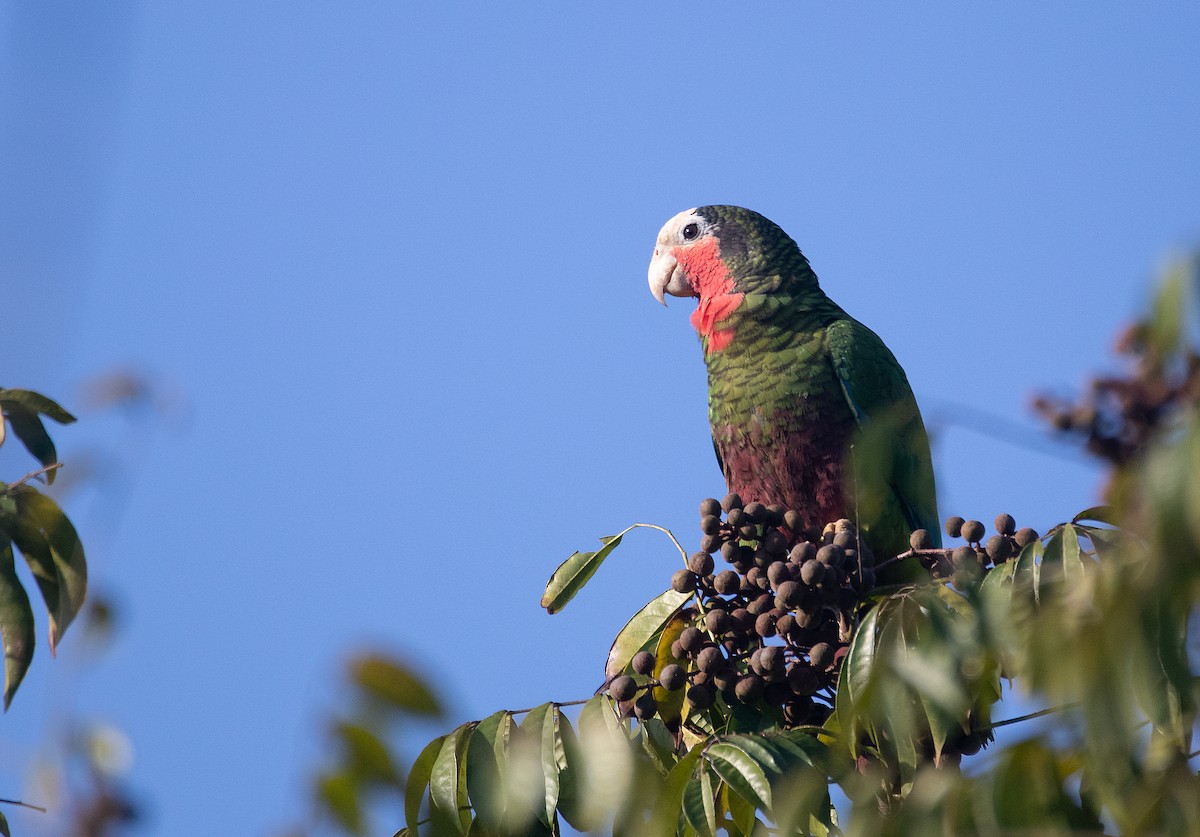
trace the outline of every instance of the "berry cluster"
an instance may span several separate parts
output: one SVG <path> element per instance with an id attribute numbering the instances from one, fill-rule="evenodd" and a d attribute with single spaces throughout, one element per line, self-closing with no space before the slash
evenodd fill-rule
<path id="1" fill-rule="evenodd" d="M 673 693 L 681 690 L 692 711 L 748 705 L 767 711 L 785 726 L 820 725 L 830 713 L 839 671 L 864 604 L 875 585 L 876 559 L 849 519 L 827 524 L 820 533 L 803 528 L 799 512 L 753 502 L 745 505 L 736 493 L 719 500 L 710 498 L 700 502 L 701 547 L 671 579 L 673 590 L 694 595 L 694 602 L 681 611 L 678 624 L 685 625 L 665 654 L 643 650 L 631 659 L 631 672 L 613 678 L 606 688 L 624 715 L 644 720 L 659 714 L 654 686 Z M 1032 528 L 1017 529 L 1012 515 L 1000 514 L 994 521 L 995 534 L 987 539 L 984 523 L 953 516 L 946 521 L 946 535 L 965 540 L 967 545 L 949 549 L 935 548 L 930 533 L 922 528 L 911 533 L 910 550 L 887 561 L 916 560 L 937 580 L 949 581 L 963 592 L 976 586 L 989 569 L 1006 561 L 1039 536 Z M 726 567 L 719 570 L 712 554 L 719 553 Z"/>
<path id="2" fill-rule="evenodd" d="M 673 574 L 672 589 L 695 595 L 695 604 L 681 612 L 685 627 L 670 647 L 671 662 L 664 664 L 654 680 L 641 686 L 631 674 L 617 677 L 608 685 L 609 694 L 620 703 L 623 713 L 645 719 L 657 713 L 657 703 L 649 686 L 656 684 L 669 691 L 686 689 L 685 700 L 695 710 L 704 710 L 717 703 L 758 705 L 780 714 L 784 725 L 821 724 L 829 714 L 833 687 L 849 641 L 854 612 L 875 583 L 874 557 L 848 519 L 829 524 L 821 534 L 803 529 L 798 512 L 758 503 L 744 504 L 738 495 L 732 493 L 720 501 L 710 498 L 700 503 L 701 550 L 688 557 L 688 566 Z M 655 674 L 656 656 L 643 650 L 631 661 L 634 673 L 650 677 Z M 719 552 L 728 568 L 718 571 L 713 554 Z"/>
<path id="3" fill-rule="evenodd" d="M 1028 544 L 1040 538 L 1036 531 L 1027 527 L 1017 530 L 1014 518 L 1008 514 L 999 514 L 994 521 L 995 534 L 985 540 L 986 530 L 982 522 L 954 516 L 945 521 L 945 532 L 950 538 L 962 538 L 967 544 L 950 550 L 931 549 L 932 538 L 925 529 L 915 530 L 910 537 L 911 554 L 918 557 L 930 572 L 934 579 L 948 579 L 958 590 L 966 590 L 977 586 L 989 569 L 1004 563 L 1019 553 Z"/>

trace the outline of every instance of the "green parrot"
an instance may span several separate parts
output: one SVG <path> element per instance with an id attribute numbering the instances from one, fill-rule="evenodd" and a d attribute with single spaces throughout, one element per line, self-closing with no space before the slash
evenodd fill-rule
<path id="1" fill-rule="evenodd" d="M 690 320 L 699 334 L 708 373 L 710 421 L 715 450 L 729 489 L 749 501 L 798 510 L 807 526 L 820 530 L 825 524 L 845 517 L 855 521 L 868 546 L 881 558 L 905 551 L 911 531 L 926 528 L 935 546 L 941 546 L 933 470 L 926 429 L 903 369 L 879 337 L 840 308 L 821 289 L 815 274 L 796 243 L 778 225 L 750 210 L 733 206 L 705 206 L 680 212 L 666 223 L 658 235 L 648 275 L 651 292 L 663 304 L 665 294 L 699 300 Z"/>

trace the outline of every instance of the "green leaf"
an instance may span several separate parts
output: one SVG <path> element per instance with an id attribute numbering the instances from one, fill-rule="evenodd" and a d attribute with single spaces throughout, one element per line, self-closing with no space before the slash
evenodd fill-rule
<path id="1" fill-rule="evenodd" d="M 551 703 L 545 703 L 532 709 L 518 726 L 531 742 L 536 742 L 540 772 L 540 788 L 534 801 L 537 819 L 545 825 L 550 827 L 554 823 L 559 791 L 559 778 L 560 764 L 558 758 L 561 744 L 556 738 L 553 717 L 557 710 Z"/>
<path id="2" fill-rule="evenodd" d="M 347 766 L 350 774 L 354 777 L 372 782 L 389 784 L 398 783 L 400 778 L 392 759 L 388 747 L 369 729 L 361 725 L 344 722 L 336 724 L 335 730 L 345 749 Z"/>
<path id="3" fill-rule="evenodd" d="M 713 768 L 733 791 L 759 809 L 769 814 L 771 807 L 771 789 L 762 768 L 752 757 L 739 747 L 725 742 L 719 742 L 708 747 L 705 754 Z"/>
<path id="4" fill-rule="evenodd" d="M 665 774 L 669 772 L 677 761 L 675 754 L 675 741 L 673 736 L 667 729 L 664 723 L 659 718 L 650 718 L 640 724 L 639 732 L 644 750 L 649 756 L 661 773 Z"/>
<path id="5" fill-rule="evenodd" d="M 1073 517 L 1071 523 L 1077 524 L 1083 521 L 1094 521 L 1103 523 L 1117 527 L 1121 526 L 1115 506 L 1107 505 L 1102 505 L 1089 508 L 1079 513 Z"/>
<path id="6" fill-rule="evenodd" d="M 42 534 L 57 576 L 57 585 L 52 598 L 56 600 L 54 609 L 49 611 L 50 633 L 50 647 L 53 655 L 64 633 L 77 615 L 85 600 L 87 588 L 87 567 L 82 544 L 74 527 L 56 503 L 49 497 L 28 486 L 21 486 L 11 490 L 16 501 L 18 516 L 27 517 Z M 35 573 L 48 571 L 44 566 L 36 567 L 31 563 Z"/>
<path id="7" fill-rule="evenodd" d="M 33 457 L 45 468 L 58 462 L 55 447 L 41 420 L 36 413 L 28 411 L 21 407 L 10 405 L 5 410 L 13 431 Z M 43 474 L 47 484 L 53 484 L 56 472 L 52 470 Z"/>
<path id="8" fill-rule="evenodd" d="M 505 821 L 506 801 L 504 790 L 508 757 L 507 748 L 513 723 L 511 713 L 502 710 L 491 715 L 479 722 L 472 735 L 472 740 L 467 752 L 467 786 L 469 800 L 476 813 L 477 821 L 484 825 L 495 828 L 501 827 Z"/>
<path id="9" fill-rule="evenodd" d="M 423 680 L 408 667 L 393 658 L 378 654 L 369 654 L 354 659 L 349 666 L 353 682 L 370 695 L 386 704 L 406 712 L 418 715 L 436 717 L 442 715 L 442 710 L 436 698 Z"/>
<path id="10" fill-rule="evenodd" d="M 25 410 L 45 415 L 60 424 L 69 424 L 75 422 L 76 418 L 54 401 L 39 393 L 22 389 L 10 389 L 0 388 L 0 407 L 6 412 L 14 405 Z"/>
<path id="11" fill-rule="evenodd" d="M 684 800 L 685 789 L 701 754 L 701 748 L 694 748 L 671 768 L 660 791 L 656 796 L 646 833 L 657 834 L 674 834 Z"/>
<path id="12" fill-rule="evenodd" d="M 15 572 L 15 561 L 10 543 L 5 538 L 0 544 L 0 633 L 3 639 L 5 682 L 3 697 L 4 710 L 8 709 L 14 695 L 30 665 L 35 645 L 33 612 L 28 597 Z"/>
<path id="13" fill-rule="evenodd" d="M 725 743 L 731 744 L 741 749 L 748 755 L 767 773 L 778 775 L 782 773 L 783 769 L 778 759 L 780 754 L 770 745 L 764 737 L 756 735 L 732 735 L 721 739 Z"/>
<path id="14" fill-rule="evenodd" d="M 716 837 L 717 827 L 715 797 L 711 776 L 706 765 L 693 777 L 687 783 L 682 796 L 682 807 L 688 823 L 703 837 Z M 689 756 L 700 753 L 700 748 L 695 748 Z M 689 765 L 688 776 L 692 772 Z"/>
<path id="15" fill-rule="evenodd" d="M 608 679 L 616 676 L 628 666 L 633 656 L 657 633 L 661 630 L 693 595 L 689 593 L 680 593 L 673 590 L 668 590 L 649 602 L 630 619 L 617 635 L 610 649 L 605 670 Z"/>
<path id="16" fill-rule="evenodd" d="M 433 740 L 420 752 L 409 773 L 405 793 L 405 818 L 407 827 L 414 837 L 419 834 L 418 824 L 421 805 L 426 789 L 429 785 L 435 760 L 448 736 L 444 735 Z"/>
<path id="17" fill-rule="evenodd" d="M 466 767 L 465 756 L 470 739 L 477 722 L 470 722 L 457 728 L 448 735 L 435 758 L 429 780 L 431 807 L 431 815 L 442 814 L 445 822 L 455 828 L 457 834 L 465 834 L 471 820 L 466 784 Z"/>
<path id="18" fill-rule="evenodd" d="M 577 831 L 586 832 L 593 830 L 598 824 L 598 820 L 587 796 L 590 778 L 588 760 L 566 715 L 559 712 L 559 733 L 561 737 L 563 753 L 565 757 L 565 766 L 560 772 L 560 786 L 558 802 L 558 811 L 569 824 Z"/>
<path id="19" fill-rule="evenodd" d="M 364 834 L 362 810 L 359 794 L 360 789 L 356 778 L 350 774 L 338 772 L 321 776 L 317 782 L 317 796 L 321 803 L 346 832 L 357 835 Z"/>
<path id="20" fill-rule="evenodd" d="M 596 572 L 607 557 L 621 542 L 623 536 L 637 526 L 630 526 L 617 535 L 601 537 L 602 548 L 596 552 L 574 553 L 555 570 L 548 582 L 540 604 L 545 609 L 551 614 L 558 612 L 577 594 Z"/>
<path id="21" fill-rule="evenodd" d="M 6 818 L 4 814 L 0 811 L 0 834 L 3 837 L 11 837 L 9 826 Z"/>

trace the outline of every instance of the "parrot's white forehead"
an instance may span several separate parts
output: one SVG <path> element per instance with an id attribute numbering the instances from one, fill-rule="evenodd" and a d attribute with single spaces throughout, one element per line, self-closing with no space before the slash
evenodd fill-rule
<path id="1" fill-rule="evenodd" d="M 703 216 L 699 215 L 696 208 L 691 208 L 678 213 L 666 222 L 662 228 L 657 238 L 657 243 L 661 245 L 677 244 L 683 241 L 682 234 L 683 228 L 689 224 L 697 224 L 703 232 L 708 230 L 711 225 Z"/>

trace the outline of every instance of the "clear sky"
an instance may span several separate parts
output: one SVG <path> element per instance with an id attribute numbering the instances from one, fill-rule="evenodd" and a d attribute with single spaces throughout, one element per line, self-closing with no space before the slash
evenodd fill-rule
<path id="1" fill-rule="evenodd" d="M 120 631 L 110 652 L 79 675 L 83 645 L 69 633 L 57 662 L 42 648 L 0 731 L 0 796 L 37 795 L 23 777 L 51 720 L 66 709 L 124 728 L 136 749 L 129 785 L 146 804 L 148 834 L 271 833 L 303 818 L 306 775 L 323 759 L 323 717 L 339 703 L 339 661 L 365 643 L 400 649 L 437 676 L 458 722 L 499 709 L 584 697 L 599 683 L 608 642 L 630 614 L 665 587 L 678 558 L 664 540 L 637 532 L 566 612 L 548 618 L 536 602 L 559 560 L 636 520 L 662 523 L 696 544 L 695 503 L 724 489 L 707 436 L 704 369 L 683 299 L 662 310 L 649 295 L 644 274 L 658 227 L 681 208 L 735 202 L 761 211 L 795 236 L 832 297 L 882 336 L 905 366 L 934 436 L 942 513 L 989 519 L 1003 510 L 1042 530 L 1094 502 L 1100 475 L 1084 458 L 1046 445 L 1027 408 L 1034 389 L 1068 392 L 1109 364 L 1112 332 L 1138 311 L 1164 258 L 1200 241 L 1200 6 L 1191 2 L 516 4 L 109 2 L 5 5 L 0 63 L 0 323 L 7 347 L 2 386 L 38 388 L 81 412 L 82 424 L 56 432 L 65 461 L 117 445 L 123 469 L 107 483 L 120 499 L 83 493 L 68 502 L 89 547 L 94 583 L 121 604 Z M 83 411 L 81 385 L 113 367 L 138 369 L 187 405 L 146 438 Z M 974 409 L 1016 425 L 1009 442 L 983 434 Z M 31 834 L 45 818 L 11 813 L 18 834 Z M 27 463 L 5 449 L 3 478 L 23 474 Z"/>

